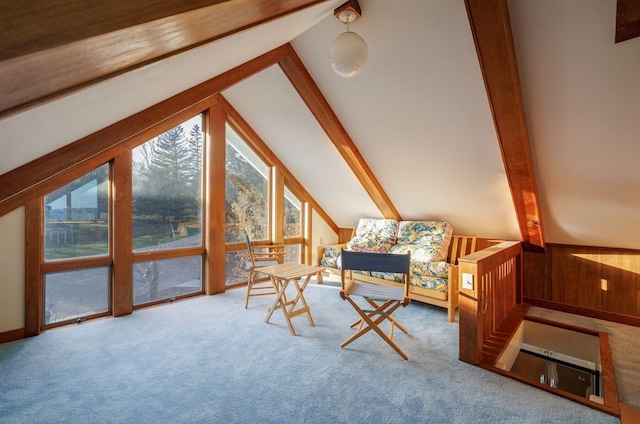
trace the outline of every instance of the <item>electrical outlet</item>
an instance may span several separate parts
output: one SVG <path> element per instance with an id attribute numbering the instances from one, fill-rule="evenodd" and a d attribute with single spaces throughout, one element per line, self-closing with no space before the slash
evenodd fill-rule
<path id="1" fill-rule="evenodd" d="M 462 288 L 464 289 L 473 290 L 474 288 L 473 278 L 473 274 L 466 273 L 462 273 Z"/>

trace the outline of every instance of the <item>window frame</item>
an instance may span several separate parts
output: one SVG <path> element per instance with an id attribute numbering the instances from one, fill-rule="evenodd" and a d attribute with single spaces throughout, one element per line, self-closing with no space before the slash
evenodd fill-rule
<path id="1" fill-rule="evenodd" d="M 112 315 L 113 307 L 113 239 L 114 235 L 113 226 L 114 217 L 113 190 L 114 171 L 113 162 L 109 161 L 101 164 L 86 172 L 58 186 L 61 188 L 71 183 L 77 179 L 102 166 L 108 165 L 108 195 L 108 247 L 106 255 L 49 260 L 45 259 L 45 208 L 45 198 L 49 193 L 42 194 L 28 210 L 27 215 L 33 217 L 28 220 L 31 221 L 35 215 L 38 221 L 38 228 L 43 229 L 37 233 L 38 239 L 37 243 L 38 249 L 37 260 L 38 264 L 37 269 L 39 305 L 38 318 L 38 327 L 42 330 L 61 326 L 78 321 L 75 317 L 53 323 L 45 324 L 46 295 L 45 290 L 45 275 L 50 274 L 77 271 L 88 269 L 105 267 L 109 269 L 109 293 L 107 301 L 109 306 L 107 311 L 85 316 L 81 320 L 97 318 Z"/>
<path id="2" fill-rule="evenodd" d="M 311 214 L 314 210 L 333 228 L 335 224 L 230 104 L 217 92 L 206 92 L 209 88 L 197 86 L 75 142 L 71 145 L 38 159 L 39 169 L 50 169 L 53 176 L 30 188 L 28 197 L 22 200 L 25 210 L 25 314 L 24 337 L 38 335 L 43 328 L 43 313 L 42 278 L 43 272 L 70 270 L 76 267 L 111 266 L 111 316 L 121 316 L 134 312 L 132 293 L 132 272 L 134 262 L 203 254 L 203 290 L 205 294 L 223 293 L 226 289 L 224 278 L 225 254 L 230 251 L 246 249 L 245 243 L 225 244 L 224 231 L 210 231 L 209 229 L 224 227 L 224 189 L 225 124 L 230 123 L 259 157 L 278 175 L 278 182 L 273 182 L 268 192 L 283 192 L 284 182 L 305 205 L 305 227 L 302 239 L 303 253 L 302 262 L 310 263 Z M 202 226 L 203 246 L 177 249 L 169 252 L 132 252 L 131 230 L 132 189 L 131 185 L 132 149 L 198 114 L 203 114 L 202 129 L 204 137 L 202 187 L 204 209 Z M 104 163 L 109 163 L 111 188 L 109 196 L 111 224 L 109 235 L 109 257 L 92 257 L 43 263 L 43 242 L 44 196 L 54 190 L 67 184 Z M 284 241 L 282 232 L 283 214 L 282 201 L 270 198 L 271 219 L 269 240 L 256 241 L 257 245 Z M 59 154 L 69 158 L 70 166 L 59 169 Z M 77 160 L 78 152 L 72 146 L 81 146 L 87 152 L 81 160 Z"/>
<path id="3" fill-rule="evenodd" d="M 102 267 L 108 267 L 110 271 L 108 311 L 82 317 L 82 321 L 107 316 L 120 316 L 130 313 L 134 310 L 166 302 L 175 298 L 164 299 L 133 306 L 133 264 L 140 262 L 195 256 L 202 256 L 203 288 L 197 292 L 175 297 L 180 298 L 196 296 L 204 293 L 204 282 L 206 256 L 205 237 L 207 230 L 206 207 L 207 174 L 209 165 L 207 158 L 208 135 L 207 131 L 208 109 L 194 113 L 188 110 L 163 121 L 110 150 L 106 162 L 102 156 L 88 161 L 57 176 L 40 190 L 39 196 L 25 205 L 25 239 L 27 246 L 25 258 L 25 336 L 37 335 L 44 330 L 77 322 L 75 318 L 48 324 L 44 324 L 45 308 L 44 278 L 46 274 Z M 201 186 L 202 242 L 200 246 L 176 248 L 158 251 L 133 252 L 131 239 L 132 231 L 132 151 L 140 145 L 197 115 L 201 115 L 203 139 Z M 70 183 L 107 163 L 109 175 L 108 202 L 109 227 L 108 232 L 108 253 L 104 255 L 50 260 L 44 260 L 44 240 L 45 198 L 49 193 Z"/>
<path id="4" fill-rule="evenodd" d="M 201 116 L 201 125 L 203 137 L 202 156 L 202 171 L 200 177 L 201 213 L 202 217 L 201 222 L 201 246 L 181 247 L 159 250 L 135 251 L 131 245 L 131 281 L 130 285 L 131 299 L 131 311 L 183 298 L 199 295 L 204 293 L 205 280 L 204 282 L 205 272 L 204 268 L 206 260 L 207 252 L 205 244 L 205 235 L 207 232 L 206 205 L 206 178 L 208 165 L 207 154 L 207 138 L 206 123 L 208 115 L 206 110 L 194 115 L 190 118 L 183 119 L 182 122 L 172 126 L 169 130 L 199 115 Z M 203 287 L 200 291 L 184 295 L 160 299 L 136 305 L 133 296 L 133 268 L 135 264 L 145 262 L 162 261 L 170 259 L 176 259 L 191 256 L 202 256 L 202 263 L 203 269 L 201 270 L 202 282 Z M 133 203 L 132 181 L 129 181 L 127 187 L 131 200 L 128 204 L 127 212 L 130 222 L 133 218 Z M 134 149 L 157 137 L 167 131 L 167 129 L 131 148 L 129 156 L 131 155 Z M 132 228 L 128 238 L 132 241 Z M 133 174 L 131 170 L 129 177 L 132 180 Z M 132 157 L 129 161 L 132 163 Z"/>
<path id="5" fill-rule="evenodd" d="M 252 239 L 252 243 L 259 245 L 266 245 L 271 243 L 274 239 L 274 233 L 272 223 L 274 219 L 274 213 L 273 209 L 274 201 L 273 188 L 274 190 L 273 166 L 265 155 L 251 141 L 243 127 L 237 125 L 234 121 L 227 119 L 225 126 L 225 146 L 228 139 L 226 131 L 227 126 L 231 127 L 235 134 L 245 145 L 266 166 L 267 182 L 267 200 L 266 204 L 267 214 L 267 238 Z M 246 244 L 242 242 L 224 243 L 228 246 L 232 246 L 233 250 L 243 250 L 235 248 L 244 246 L 246 250 Z M 225 222 L 226 226 L 233 225 Z M 226 193 L 225 198 L 226 201 Z"/>

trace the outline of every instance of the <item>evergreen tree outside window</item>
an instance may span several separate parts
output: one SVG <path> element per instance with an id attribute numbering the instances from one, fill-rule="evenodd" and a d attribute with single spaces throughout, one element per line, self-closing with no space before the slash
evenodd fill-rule
<path id="1" fill-rule="evenodd" d="M 171 129 L 133 150 L 133 243 L 134 251 L 159 250 L 202 245 L 201 227 L 202 223 L 202 167 L 203 137 L 200 129 L 201 115 Z M 184 128 L 190 128 L 188 134 Z"/>
<path id="2" fill-rule="evenodd" d="M 160 251 L 202 246 L 202 202 L 203 136 L 201 130 L 202 116 L 198 115 L 134 149 L 132 155 L 133 220 L 132 224 L 133 252 Z M 134 306 L 202 291 L 202 256 L 189 256 L 182 258 L 151 260 L 133 263 L 133 302 Z"/>

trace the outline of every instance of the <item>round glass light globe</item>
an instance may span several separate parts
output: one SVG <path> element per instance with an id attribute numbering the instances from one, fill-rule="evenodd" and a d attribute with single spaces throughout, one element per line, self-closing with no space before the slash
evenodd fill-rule
<path id="1" fill-rule="evenodd" d="M 330 47 L 330 63 L 335 72 L 341 76 L 348 78 L 354 77 L 362 71 L 367 62 L 368 56 L 368 49 L 364 39 L 357 34 L 349 31 L 341 34 L 333 41 Z"/>

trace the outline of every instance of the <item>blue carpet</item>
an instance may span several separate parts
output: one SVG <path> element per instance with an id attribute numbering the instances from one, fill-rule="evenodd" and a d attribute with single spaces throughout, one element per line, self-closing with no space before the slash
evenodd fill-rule
<path id="1" fill-rule="evenodd" d="M 458 324 L 446 322 L 446 310 L 414 302 L 396 312 L 397 319 L 411 332 L 408 336 L 396 330 L 395 340 L 410 358 L 407 363 L 374 333 L 367 334 L 343 350 L 338 345 L 352 333 L 349 324 L 357 316 L 348 303 L 340 299 L 336 287 L 310 285 L 305 292 L 316 326 L 312 328 L 303 315 L 292 319 L 298 336 L 291 336 L 280 311 L 276 311 L 269 324 L 263 323 L 272 297 L 252 298 L 248 311 L 244 309 L 244 290 L 231 290 L 222 295 L 206 296 L 137 311 L 126 317 L 95 320 L 44 332 L 40 336 L 0 345 L 0 423 L 439 423 L 620 423 L 615 418 L 510 379 L 458 361 Z"/>

